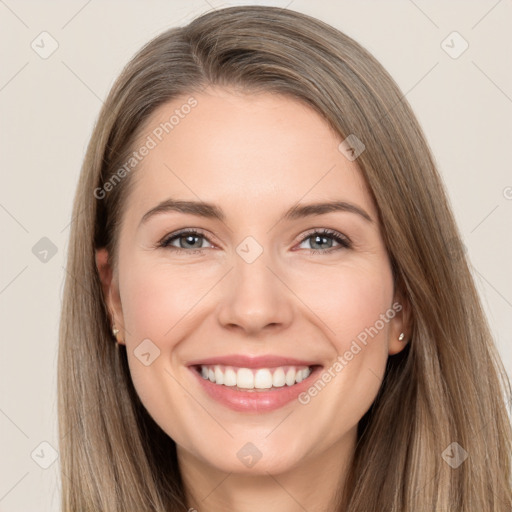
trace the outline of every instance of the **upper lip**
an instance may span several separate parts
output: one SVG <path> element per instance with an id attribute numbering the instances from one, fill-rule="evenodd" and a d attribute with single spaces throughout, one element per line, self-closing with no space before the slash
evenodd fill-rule
<path id="1" fill-rule="evenodd" d="M 251 356 L 233 354 L 235 355 L 229 355 L 195 360 L 188 363 L 188 366 L 209 365 L 217 365 L 232 366 L 242 368 L 269 368 L 285 366 L 319 366 L 318 362 L 297 359 L 293 358 L 274 355 Z"/>

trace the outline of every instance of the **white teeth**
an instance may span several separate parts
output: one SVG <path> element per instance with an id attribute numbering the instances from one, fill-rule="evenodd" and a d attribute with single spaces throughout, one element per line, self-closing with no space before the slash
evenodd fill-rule
<path id="1" fill-rule="evenodd" d="M 295 383 L 296 373 L 296 372 L 294 368 L 290 368 L 286 373 L 285 380 L 286 384 L 289 386 L 293 385 Z"/>
<path id="2" fill-rule="evenodd" d="M 239 388 L 250 389 L 254 389 L 254 375 L 250 369 L 244 368 L 240 368 L 237 373 L 237 385 Z"/>
<path id="3" fill-rule="evenodd" d="M 232 387 L 236 386 L 242 389 L 268 389 L 294 385 L 301 382 L 310 375 L 311 369 L 307 367 L 293 367 L 263 368 L 257 369 L 226 367 L 219 365 L 211 366 L 205 365 L 201 365 L 201 374 L 203 378 L 219 385 L 231 386 Z"/>
<path id="4" fill-rule="evenodd" d="M 277 368 L 274 373 L 272 377 L 272 383 L 273 387 L 283 387 L 286 383 L 284 370 L 281 368 Z"/>
<path id="5" fill-rule="evenodd" d="M 237 384 L 237 375 L 233 369 L 228 367 L 224 373 L 224 385 L 229 386 L 236 386 Z"/>
<path id="6" fill-rule="evenodd" d="M 254 387 L 258 389 L 268 389 L 272 387 L 273 382 L 273 378 L 270 370 L 266 369 L 258 369 L 254 377 Z"/>
<path id="7" fill-rule="evenodd" d="M 224 378 L 224 376 L 222 370 L 218 367 L 220 366 L 216 366 L 214 370 L 215 380 L 216 383 L 219 384 L 223 384 Z"/>

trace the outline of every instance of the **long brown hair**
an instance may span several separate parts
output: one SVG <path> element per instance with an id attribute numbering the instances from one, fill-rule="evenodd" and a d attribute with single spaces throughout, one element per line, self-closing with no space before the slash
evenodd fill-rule
<path id="1" fill-rule="evenodd" d="M 114 265 L 119 223 L 132 175 L 127 176 L 100 197 L 98 193 L 125 162 L 145 122 L 158 106 L 182 95 L 192 95 L 211 83 L 250 92 L 276 92 L 307 103 L 343 138 L 355 134 L 367 148 L 356 160 L 378 209 L 383 234 L 397 285 L 410 305 L 412 318 L 411 341 L 401 353 L 389 357 L 380 393 L 359 424 L 356 450 L 344 490 L 339 492 L 339 509 L 354 512 L 416 512 L 420 511 L 509 512 L 512 508 L 511 476 L 512 432 L 505 402 L 511 398 L 510 384 L 492 339 L 442 183 L 422 131 L 401 91 L 381 65 L 358 43 L 327 24 L 301 13 L 274 7 L 247 6 L 222 9 L 205 14 L 184 27 L 170 29 L 149 42 L 125 67 L 105 102 L 90 140 L 75 198 L 61 322 L 58 367 L 58 397 L 63 511 L 117 512 L 187 510 L 174 441 L 159 428 L 142 405 L 131 382 L 125 347 L 114 344 L 95 260 L 95 248 L 107 247 Z M 469 456 L 458 468 L 446 461 L 460 445 Z"/>

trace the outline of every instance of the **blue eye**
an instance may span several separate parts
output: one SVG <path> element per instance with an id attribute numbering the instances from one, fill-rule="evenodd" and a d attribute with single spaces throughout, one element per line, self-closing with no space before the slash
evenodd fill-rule
<path id="1" fill-rule="evenodd" d="M 193 229 L 188 230 L 179 232 L 163 239 L 159 244 L 159 247 L 166 248 L 176 251 L 180 251 L 190 249 L 199 250 L 203 249 L 201 241 L 197 246 L 197 239 L 206 239 L 202 233 Z M 186 240 L 183 242 L 184 246 L 177 247 L 170 244 L 175 240 L 179 240 L 177 241 Z"/>
<path id="2" fill-rule="evenodd" d="M 301 244 L 308 240 L 313 240 L 310 244 L 320 245 L 328 243 L 327 241 L 331 240 L 331 245 L 324 250 L 318 250 L 314 248 L 310 249 L 312 254 L 323 254 L 342 249 L 347 249 L 351 247 L 350 241 L 347 237 L 336 231 L 325 229 L 323 230 L 317 230 L 310 233 L 302 239 Z M 332 247 L 332 239 L 340 246 L 338 247 Z"/>
<path id="3" fill-rule="evenodd" d="M 192 252 L 195 254 L 204 252 L 203 241 L 208 240 L 202 232 L 194 229 L 187 229 L 170 235 L 164 238 L 157 246 L 168 249 L 174 252 Z M 301 240 L 300 245 L 311 239 L 313 245 L 323 245 L 328 244 L 331 240 L 329 247 L 319 250 L 313 247 L 309 250 L 311 254 L 325 254 L 333 251 L 351 248 L 351 241 L 345 236 L 338 232 L 333 230 L 324 229 L 322 230 L 314 230 L 309 233 Z M 178 241 L 179 246 L 172 244 L 176 241 Z M 333 247 L 333 241 L 339 245 Z"/>

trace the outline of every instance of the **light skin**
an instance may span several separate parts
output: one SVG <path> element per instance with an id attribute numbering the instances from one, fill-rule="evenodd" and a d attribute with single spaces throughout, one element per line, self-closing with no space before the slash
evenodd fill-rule
<path id="1" fill-rule="evenodd" d="M 343 481 L 355 447 L 357 423 L 374 401 L 382 381 L 388 356 L 400 352 L 407 342 L 397 340 L 402 331 L 407 341 L 408 308 L 395 289 L 390 263 L 380 231 L 376 209 L 357 166 L 337 149 L 342 140 L 317 113 L 294 99 L 268 93 L 245 95 L 229 89 L 211 88 L 194 95 L 199 104 L 145 157 L 134 172 L 134 187 L 127 199 L 120 229 L 117 266 L 109 266 L 106 249 L 97 250 L 97 263 L 113 322 L 120 330 L 118 338 L 126 347 L 132 381 L 147 411 L 177 444 L 179 464 L 185 483 L 190 507 L 209 512 L 279 510 L 283 512 L 330 510 L 339 483 Z M 233 411 L 206 395 L 186 364 L 193 360 L 231 354 L 285 356 L 317 362 L 327 368 L 350 348 L 352 342 L 397 302 L 403 306 L 322 391 L 305 406 L 296 400 L 276 410 L 258 414 Z M 216 204 L 225 213 L 224 221 L 168 210 L 141 220 L 149 209 L 170 198 Z M 372 220 L 350 211 L 337 211 L 281 221 L 284 212 L 295 205 L 341 200 L 361 208 Z M 141 141 L 187 100 L 188 95 L 157 108 L 147 123 Z M 159 348 L 161 354 L 147 367 L 134 355 L 134 349 L 147 338 Z M 264 251 L 250 264 L 237 253 L 236 248 L 250 235 Z M 250 441 L 262 453 L 261 459 L 249 469 L 236 455 Z M 160 240 L 188 227 L 202 232 L 194 238 L 175 237 L 169 247 L 157 247 Z M 311 234 L 326 229 L 337 232 L 350 241 L 348 249 L 330 236 Z"/>

